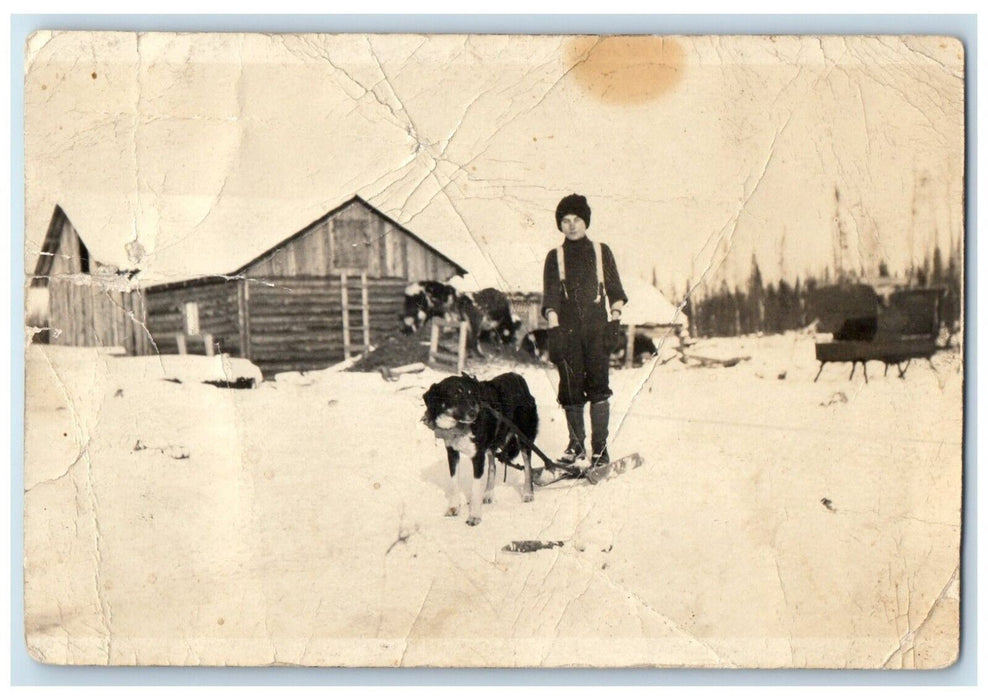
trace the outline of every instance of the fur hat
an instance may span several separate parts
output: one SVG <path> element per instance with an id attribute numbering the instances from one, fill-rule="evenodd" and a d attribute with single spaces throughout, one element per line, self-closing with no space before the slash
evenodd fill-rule
<path id="1" fill-rule="evenodd" d="M 586 198 L 584 196 L 574 193 L 563 198 L 559 203 L 555 213 L 557 224 L 557 228 L 561 229 L 561 221 L 567 215 L 574 214 L 584 221 L 586 228 L 590 226 L 591 211 Z"/>

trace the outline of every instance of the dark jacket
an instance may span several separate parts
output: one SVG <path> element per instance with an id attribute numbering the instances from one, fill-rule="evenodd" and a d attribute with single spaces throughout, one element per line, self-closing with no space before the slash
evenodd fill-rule
<path id="1" fill-rule="evenodd" d="M 593 242 L 585 236 L 575 241 L 566 239 L 562 245 L 565 262 L 566 277 L 564 285 L 560 281 L 556 249 L 550 250 L 544 263 L 543 296 L 542 313 L 544 317 L 550 309 L 557 312 L 561 326 L 570 328 L 588 323 L 607 323 L 607 313 L 602 296 L 597 302 L 599 291 Z M 604 284 L 608 303 L 627 302 L 612 252 L 606 244 L 601 244 L 603 262 Z"/>

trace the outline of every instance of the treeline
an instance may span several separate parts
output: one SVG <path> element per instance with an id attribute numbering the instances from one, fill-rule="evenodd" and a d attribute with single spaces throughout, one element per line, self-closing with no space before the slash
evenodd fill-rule
<path id="1" fill-rule="evenodd" d="M 936 287 L 943 289 L 941 300 L 941 321 L 951 330 L 955 330 L 962 314 L 961 295 L 962 276 L 961 251 L 959 244 L 950 253 L 945 264 L 939 245 L 922 263 L 893 278 L 884 262 L 879 267 L 878 280 L 866 278 L 864 273 L 832 275 L 828 267 L 820 276 L 809 275 L 790 283 L 785 280 L 765 284 L 755 256 L 752 260 L 751 271 L 745 287 L 736 286 L 732 290 L 725 280 L 712 291 L 703 285 L 687 295 L 684 311 L 688 318 L 691 336 L 733 336 L 757 333 L 777 333 L 804 328 L 813 322 L 811 298 L 816 289 L 834 284 L 857 282 L 876 282 L 884 278 L 894 285 L 907 288 Z M 691 281 L 687 281 L 686 290 L 692 289 Z"/>

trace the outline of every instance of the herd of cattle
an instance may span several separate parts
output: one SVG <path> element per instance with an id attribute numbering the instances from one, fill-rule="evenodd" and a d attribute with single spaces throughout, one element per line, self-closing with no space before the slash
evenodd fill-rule
<path id="1" fill-rule="evenodd" d="M 518 333 L 522 327 L 522 320 L 512 312 L 510 301 L 503 292 L 494 288 L 486 288 L 474 293 L 458 291 L 453 285 L 430 280 L 412 283 L 406 287 L 401 331 L 406 334 L 415 333 L 432 318 L 441 318 L 448 321 L 468 323 L 468 350 L 479 356 L 485 356 L 479 342 L 503 346 L 511 346 L 540 360 L 548 362 L 548 354 L 545 329 L 531 329 L 519 338 Z M 654 341 L 646 335 L 636 332 L 633 351 L 636 362 L 641 362 L 658 353 Z M 624 362 L 627 340 L 626 334 L 611 351 L 612 361 L 617 364 Z"/>

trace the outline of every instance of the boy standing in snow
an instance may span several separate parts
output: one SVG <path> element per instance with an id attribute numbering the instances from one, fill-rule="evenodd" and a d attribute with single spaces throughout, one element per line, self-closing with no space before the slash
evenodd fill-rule
<path id="1" fill-rule="evenodd" d="M 562 245 L 549 252 L 545 260 L 542 313 L 548 322 L 548 342 L 550 358 L 557 367 L 559 375 L 558 399 L 565 412 L 570 440 L 560 462 L 569 464 L 586 459 L 585 445 L 584 404 L 590 403 L 592 466 L 610 461 L 607 449 L 609 414 L 609 355 L 620 333 L 621 309 L 627 301 L 612 252 L 606 245 L 593 242 L 586 235 L 591 213 L 586 197 L 572 193 L 560 200 L 555 213 L 557 226 L 565 237 Z"/>

